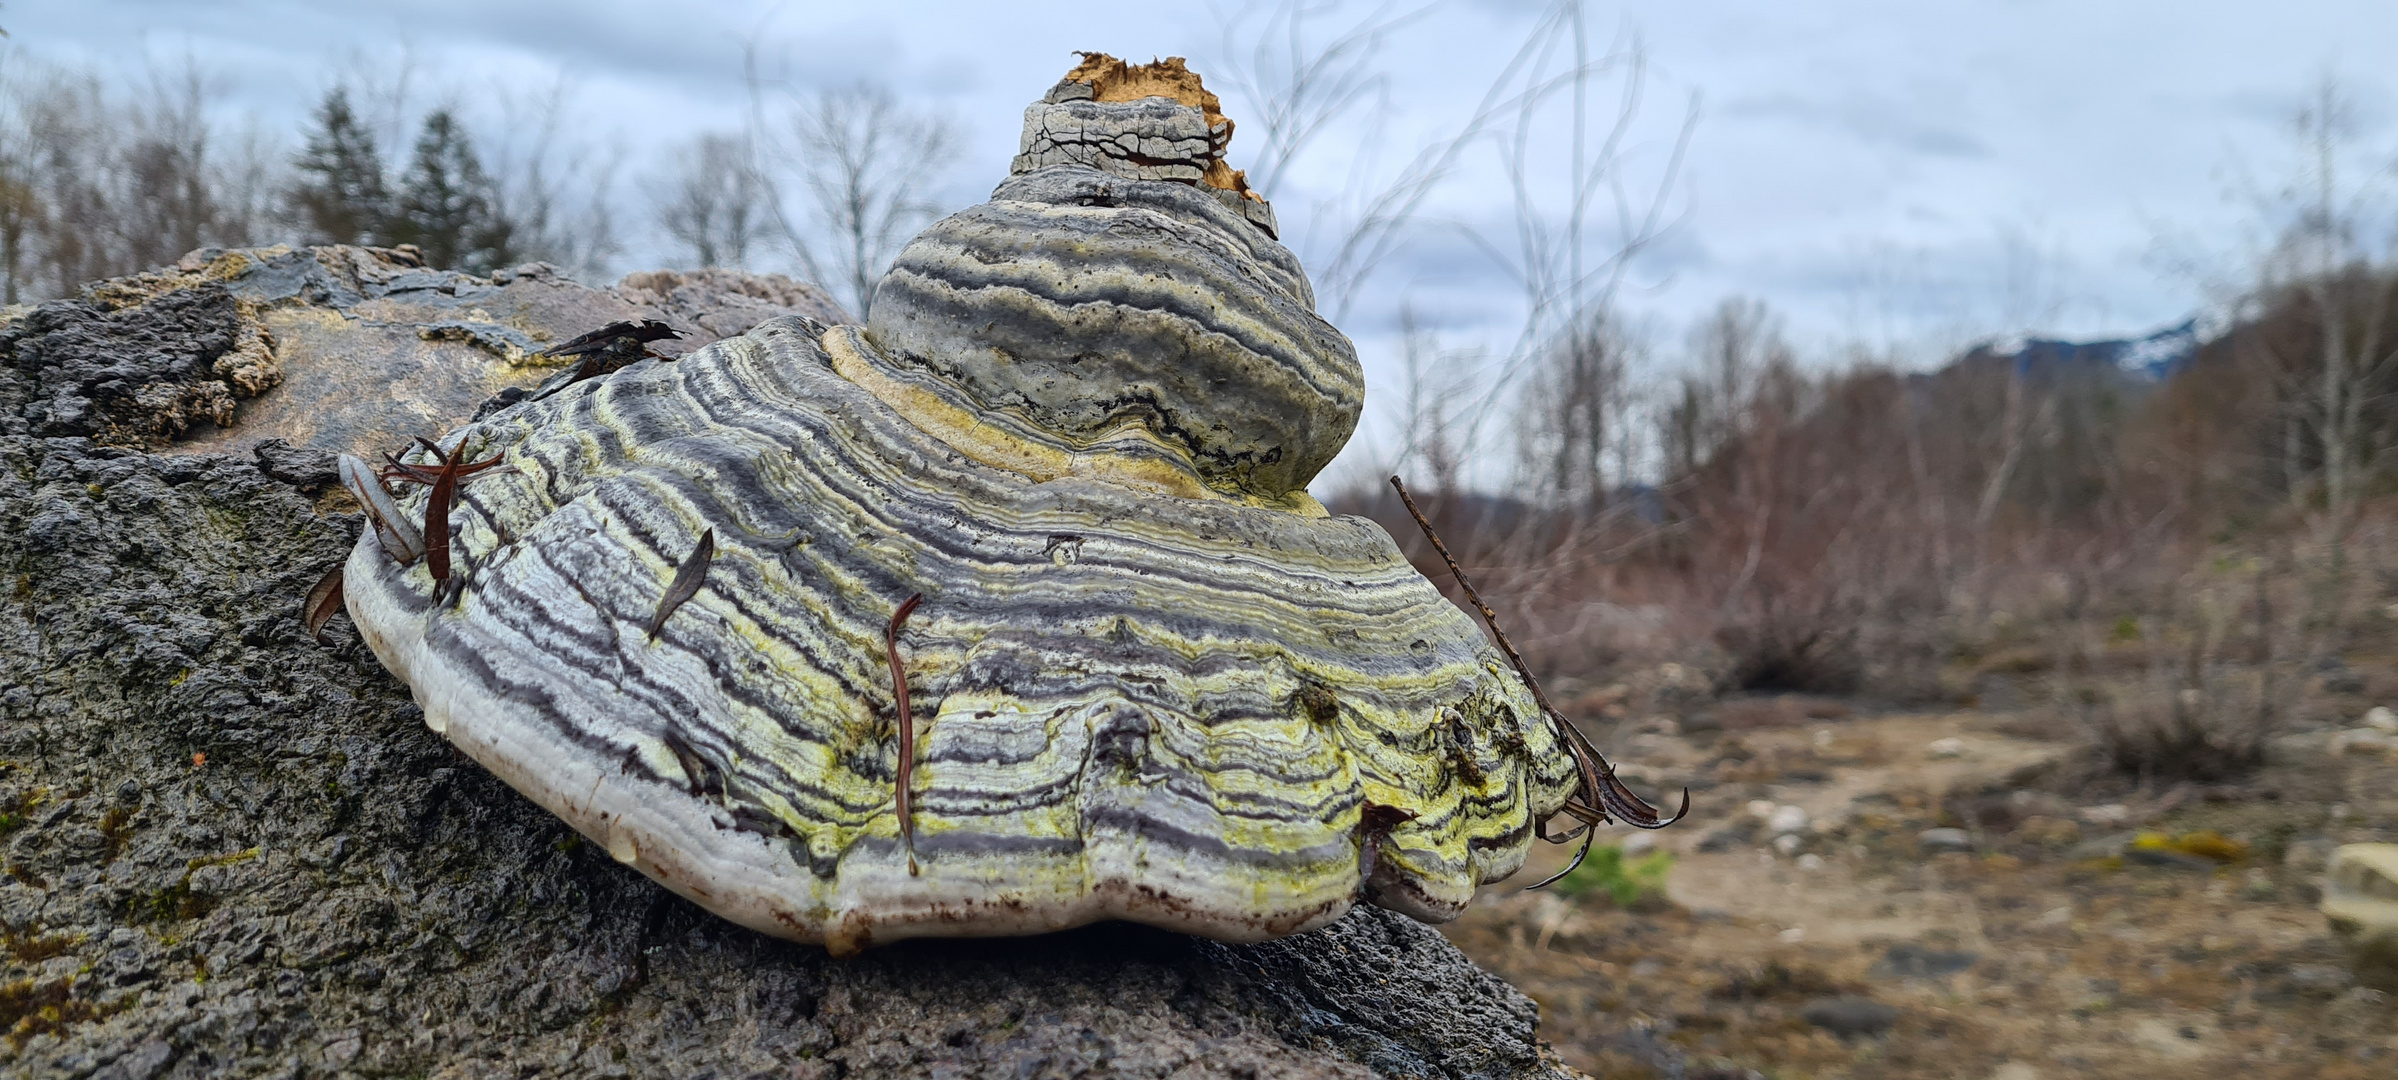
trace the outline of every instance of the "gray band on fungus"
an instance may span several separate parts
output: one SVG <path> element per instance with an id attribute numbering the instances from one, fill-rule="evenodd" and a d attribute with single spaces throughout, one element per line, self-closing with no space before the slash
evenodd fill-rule
<path id="1" fill-rule="evenodd" d="M 1329 922 L 1361 898 L 1432 921 L 1461 912 L 1476 887 L 1519 868 L 1538 821 L 1564 804 L 1576 781 L 1569 759 L 1520 678 L 1371 521 L 1326 517 L 1301 488 L 1350 433 L 1362 391 L 1348 342 L 1310 312 L 1306 281 L 1289 253 L 1207 189 L 1065 165 L 1037 167 L 921 237 L 883 283 L 868 329 L 778 320 L 668 363 L 649 360 L 499 413 L 467 430 L 459 460 L 504 463 L 456 484 L 447 534 L 455 591 L 438 586 L 425 559 L 402 563 L 367 529 L 347 566 L 346 602 L 371 648 L 414 689 L 432 727 L 623 860 L 728 919 L 842 951 L 909 936 L 1032 933 L 1118 917 L 1230 940 L 1257 940 Z M 924 599 L 895 638 L 913 702 L 914 762 L 901 768 L 885 635 L 904 600 Z M 663 597 L 705 533 L 713 538 L 703 584 L 648 637 Z M 903 775 L 912 794 L 913 874 L 894 795 Z M 397 497 L 401 515 L 425 513 L 425 485 Z"/>
<path id="2" fill-rule="evenodd" d="M 1127 179 L 1077 166 L 1051 166 L 1002 183 L 989 202 L 944 219 L 908 245 L 877 290 L 867 332 L 898 364 L 953 386 L 969 411 L 998 414 L 1021 426 L 1021 433 L 1083 448 L 1135 426 L 1193 468 L 1210 488 L 1272 498 L 1303 488 L 1351 436 L 1363 405 L 1362 374 L 1349 341 L 1315 314 L 1303 272 L 1287 250 L 1192 184 Z"/>

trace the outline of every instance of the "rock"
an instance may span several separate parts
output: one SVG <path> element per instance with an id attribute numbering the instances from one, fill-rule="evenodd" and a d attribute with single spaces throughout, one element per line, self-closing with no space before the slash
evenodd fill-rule
<path id="1" fill-rule="evenodd" d="M 1870 974 L 1879 978 L 1912 979 L 1940 978 L 1970 969 L 1979 961 L 1979 954 L 1971 951 L 1936 949 L 1913 943 L 1903 942 L 1892 946 L 1871 970 Z"/>
<path id="2" fill-rule="evenodd" d="M 1898 1014 L 1898 1009 L 1857 995 L 1811 999 L 1801 1010 L 1800 1017 L 1808 1023 L 1845 1039 L 1851 1039 L 1882 1034 L 1892 1026 Z"/>
<path id="3" fill-rule="evenodd" d="M 2341 846 L 2332 853 L 2327 869 L 2324 893 L 2320 906 L 2334 933 L 2350 951 L 2351 968 L 2359 985 L 2386 990 L 2398 990 L 2398 844 L 2372 843 Z"/>
<path id="4" fill-rule="evenodd" d="M 1114 1074 L 1206 1077 L 1559 1076 L 1535 1039 L 1536 1006 L 1426 928 L 1381 910 L 1361 910 L 1320 932 L 1238 947 L 1113 924 L 1035 939 L 904 944 L 844 962 L 722 922 L 631 871 L 450 748 L 338 616 L 317 646 L 296 618 L 309 585 L 350 551 L 359 517 L 326 510 L 251 454 L 250 417 L 284 417 L 276 434 L 296 449 L 344 439 L 339 428 L 245 406 L 204 451 L 103 444 L 173 438 L 171 426 L 55 370 L 87 371 L 94 349 L 138 346 L 159 361 L 144 378 L 226 380 L 195 359 L 245 331 L 233 286 L 187 273 L 113 282 L 0 327 L 0 551 L 9 566 L 0 618 L 1 917 L 14 947 L 0 953 L 0 987 L 21 987 L 43 1010 L 0 1014 L 23 1040 L 0 1051 L 7 1076 L 515 1075 L 955 1077 Z M 306 328 L 275 340 L 327 367 L 345 356 L 429 356 L 485 347 L 417 338 L 418 314 L 466 296 L 532 289 L 529 314 L 488 308 L 494 335 L 555 306 L 560 330 L 604 317 L 607 297 L 540 272 L 506 280 L 425 274 L 358 248 L 263 255 L 249 272 L 289 282 L 266 323 Z M 159 410 L 189 407 L 180 393 L 159 393 Z"/>
<path id="5" fill-rule="evenodd" d="M 2398 735 L 2389 734 L 2374 728 L 2365 727 L 2345 730 L 2334 734 L 2329 742 L 2329 752 L 2333 755 L 2356 754 L 2374 756 L 2385 756 L 2398 749 Z"/>
<path id="6" fill-rule="evenodd" d="M 2362 719 L 2363 726 L 2386 734 L 2398 735 L 2398 712 L 2386 706 L 2375 706 L 2366 712 Z"/>
<path id="7" fill-rule="evenodd" d="M 298 448 L 279 438 L 267 438 L 252 448 L 252 454 L 260 470 L 271 477 L 308 492 L 319 490 L 339 481 L 338 456 L 330 451 Z"/>
<path id="8" fill-rule="evenodd" d="M 1826 865 L 1825 861 L 1821 856 L 1811 853 L 1800 855 L 1796 861 L 1797 866 L 1802 870 L 1809 871 L 1815 871 L 1823 869 Z"/>
<path id="9" fill-rule="evenodd" d="M 1808 816 L 1802 808 L 1794 805 L 1783 805 L 1773 811 L 1768 821 L 1768 830 L 1776 834 L 1788 834 L 1802 832 L 1807 828 L 1809 821 Z"/>
<path id="10" fill-rule="evenodd" d="M 1950 737 L 1936 740 L 1926 745 L 1926 756 L 1933 759 L 1952 759 L 1964 756 L 1967 749 L 1966 743 L 1960 738 Z"/>
<path id="11" fill-rule="evenodd" d="M 637 273 L 611 289 L 586 286 L 539 262 L 480 276 L 427 269 L 395 249 L 340 247 L 203 250 L 170 269 L 95 285 L 88 303 L 42 305 L 10 329 L 16 353 L 37 372 L 27 415 L 38 435 L 86 436 L 107 444 L 240 454 L 271 438 L 303 450 L 371 454 L 457 425 L 494 393 L 536 385 L 562 367 L 540 350 L 612 321 L 659 318 L 686 335 L 654 345 L 663 355 L 677 355 L 783 314 L 836 323 L 849 320 L 823 290 L 782 277 L 725 271 Z M 144 324 L 171 315 L 186 332 L 156 341 L 138 340 L 120 326 L 136 313 Z"/>
<path id="12" fill-rule="evenodd" d="M 2096 826 L 2118 825 L 2130 820 L 2130 807 L 2120 803 L 2110 803 L 2082 808 L 2079 812 L 2083 821 Z"/>
<path id="13" fill-rule="evenodd" d="M 1744 848 L 1757 838 L 1758 823 L 1754 821 L 1740 821 L 1710 833 L 1699 842 L 1696 849 L 1702 853 L 1720 853 Z"/>
<path id="14" fill-rule="evenodd" d="M 1775 838 L 1772 845 L 1776 851 L 1787 857 L 1797 854 L 1805 842 L 1797 835 L 1786 833 Z"/>
<path id="15" fill-rule="evenodd" d="M 1919 841 L 1925 849 L 1936 851 L 1972 851 L 1973 844 L 1970 834 L 1962 828 L 1933 828 L 1919 832 Z"/>

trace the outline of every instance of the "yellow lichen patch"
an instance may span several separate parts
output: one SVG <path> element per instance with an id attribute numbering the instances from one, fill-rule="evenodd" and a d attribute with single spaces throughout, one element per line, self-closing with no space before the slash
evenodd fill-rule
<path id="1" fill-rule="evenodd" d="M 2247 857 L 2247 846 L 2211 830 L 2203 830 L 2184 834 L 2178 837 L 2156 832 L 2142 832 L 2134 840 L 2132 846 L 2139 849 L 2163 851 L 2208 859 L 2218 862 L 2235 862 Z"/>
<path id="2" fill-rule="evenodd" d="M 1081 452 L 1021 437 L 925 389 L 891 377 L 866 359 L 863 350 L 874 348 L 856 326 L 829 328 L 821 340 L 835 371 L 955 450 L 980 463 L 1042 481 L 1071 477 L 1089 477 L 1174 497 L 1218 499 L 1318 518 L 1330 516 L 1322 504 L 1302 489 L 1271 497 L 1210 486 L 1188 468 L 1170 463 L 1182 455 L 1135 424 L 1127 424 L 1109 433 L 1119 439 L 1138 439 L 1159 451 L 1157 455 L 1133 457 L 1117 452 Z"/>
<path id="3" fill-rule="evenodd" d="M 1154 457 L 1130 458 L 1077 454 L 1069 450 L 1020 438 L 924 389 L 908 385 L 881 372 L 863 358 L 861 347 L 869 348 L 856 327 L 834 327 L 821 340 L 838 373 L 880 399 L 928 433 L 980 463 L 1044 481 L 1072 475 L 1091 475 L 1142 489 L 1191 498 L 1209 498 L 1213 493 L 1191 472 L 1172 468 Z"/>
<path id="4" fill-rule="evenodd" d="M 1201 109 L 1211 132 L 1220 132 L 1213 141 L 1214 157 L 1201 180 L 1208 186 L 1236 192 L 1261 202 L 1263 198 L 1248 188 L 1244 171 L 1231 169 L 1222 158 L 1235 124 L 1222 114 L 1219 97 L 1204 88 L 1200 75 L 1189 70 L 1183 57 L 1171 57 L 1136 66 L 1105 53 L 1077 52 L 1082 60 L 1064 79 L 1092 86 L 1095 100 L 1102 102 L 1128 102 L 1150 97 L 1161 97 Z"/>

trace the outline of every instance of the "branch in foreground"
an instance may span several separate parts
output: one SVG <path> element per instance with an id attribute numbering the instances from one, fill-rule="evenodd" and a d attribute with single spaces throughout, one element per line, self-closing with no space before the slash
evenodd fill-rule
<path id="1" fill-rule="evenodd" d="M 1389 480 L 1414 520 L 1466 594 L 1574 758 L 1580 781 L 1575 793 L 1560 811 L 1580 823 L 1572 831 L 1553 837 L 1548 834 L 1546 821 L 1536 824 L 1536 834 L 1545 841 L 1562 844 L 1580 836 L 1584 843 L 1566 868 L 1527 889 L 1540 889 L 1565 877 L 1582 864 L 1595 839 L 1595 826 L 1616 819 L 1640 829 L 1661 829 L 1682 819 L 1689 810 L 1689 791 L 1685 787 L 1680 807 L 1671 818 L 1665 818 L 1616 779 L 1613 766 L 1562 713 L 1552 705 L 1535 676 L 1498 624 L 1495 612 L 1482 598 L 1412 498 L 1401 478 L 1394 475 Z"/>

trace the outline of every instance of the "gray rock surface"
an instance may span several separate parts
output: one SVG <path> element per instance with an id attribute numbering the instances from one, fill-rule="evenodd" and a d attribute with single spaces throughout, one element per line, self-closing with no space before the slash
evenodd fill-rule
<path id="1" fill-rule="evenodd" d="M 296 620 L 307 587 L 346 555 L 360 522 L 320 486 L 306 438 L 239 454 L 197 452 L 136 405 L 206 395 L 260 304 L 227 280 L 185 277 L 47 305 L 0 329 L 0 1040 L 0 1077 L 394 1076 L 977 1077 L 1503 1077 L 1562 1075 L 1533 1037 L 1535 1006 L 1410 919 L 1366 908 L 1318 933 L 1242 948 L 1116 925 L 1033 939 L 904 943 L 847 961 L 748 932 L 702 912 L 614 861 L 425 731 L 404 687 L 385 674 L 340 617 L 317 645 Z M 333 310 L 304 284 L 277 306 L 290 326 L 316 322 L 322 354 L 428 362 L 383 345 L 428 326 L 393 306 L 374 320 Z M 314 276 L 358 249 L 322 249 L 285 265 L 296 281 Z M 339 354 L 343 331 L 368 344 Z"/>
<path id="2" fill-rule="evenodd" d="M 365 453 L 456 424 L 493 395 L 538 384 L 565 363 L 540 355 L 544 349 L 612 321 L 658 319 L 686 335 L 657 343 L 656 352 L 674 356 L 780 315 L 799 315 L 835 324 L 848 318 L 822 289 L 784 277 L 719 270 L 635 273 L 612 287 L 588 287 L 539 262 L 482 276 L 422 268 L 408 248 L 278 248 L 196 251 L 169 269 L 93 285 L 76 305 L 46 305 L 16 321 L 15 365 L 31 396 L 24 413 L 36 435 L 85 436 L 104 444 L 187 452 L 245 453 L 271 437 L 303 450 Z M 164 309 L 187 309 L 192 333 L 161 337 L 143 328 Z"/>

